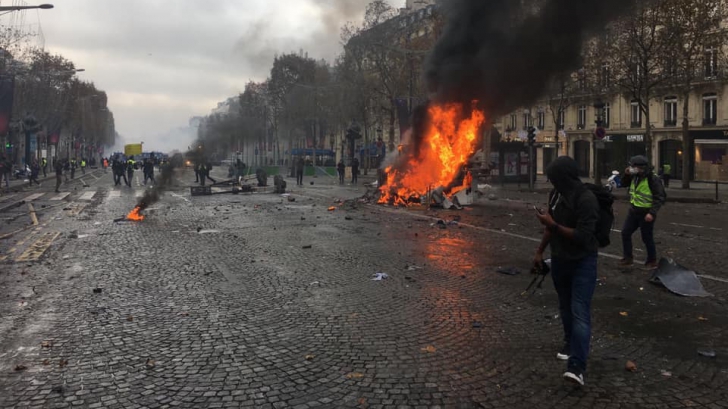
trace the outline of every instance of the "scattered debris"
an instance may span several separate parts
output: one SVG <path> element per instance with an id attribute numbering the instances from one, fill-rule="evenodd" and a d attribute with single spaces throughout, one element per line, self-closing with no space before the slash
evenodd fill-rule
<path id="1" fill-rule="evenodd" d="M 495 271 L 502 274 L 514 276 L 519 274 L 522 272 L 516 268 L 512 267 L 500 267 Z"/>
<path id="2" fill-rule="evenodd" d="M 64 386 L 60 385 L 56 386 L 54 386 L 51 390 L 51 391 L 57 393 L 62 394 L 66 391 L 65 390 Z"/>
<path id="3" fill-rule="evenodd" d="M 350 221 L 354 219 L 350 216 L 346 216 L 345 219 L 346 220 Z"/>
<path id="4" fill-rule="evenodd" d="M 132 322 L 134 319 L 134 317 L 130 315 L 125 319 L 129 322 Z"/>
<path id="5" fill-rule="evenodd" d="M 672 373 L 663 369 L 663 370 L 660 371 L 662 376 L 665 377 L 671 377 L 672 375 Z"/>
<path id="6" fill-rule="evenodd" d="M 180 316 L 187 317 L 190 315 L 189 312 L 183 311 L 185 312 L 181 312 L 177 314 Z"/>
<path id="7" fill-rule="evenodd" d="M 357 372 L 353 372 L 346 375 L 347 380 L 348 379 L 360 379 L 364 377 L 364 374 Z"/>
<path id="8" fill-rule="evenodd" d="M 312 249 L 312 245 L 305 245 L 301 248 L 304 249 Z"/>
<path id="9" fill-rule="evenodd" d="M 663 285 L 670 291 L 681 296 L 692 297 L 708 297 L 713 295 L 705 290 L 696 273 L 674 262 L 674 260 L 664 258 L 660 260 L 658 267 L 653 273 L 649 281 L 656 284 L 658 283 Z"/>
<path id="10" fill-rule="evenodd" d="M 708 318 L 701 316 L 700 317 L 699 315 L 698 320 L 703 322 L 708 321 Z"/>
<path id="11" fill-rule="evenodd" d="M 338 209 L 334 206 L 332 206 L 328 208 L 328 211 L 332 212 L 337 210 Z"/>
<path id="12" fill-rule="evenodd" d="M 28 369 L 28 367 L 22 364 L 19 364 L 14 367 L 15 372 L 16 371 L 23 371 Z"/>
<path id="13" fill-rule="evenodd" d="M 41 343 L 41 347 L 44 348 L 52 348 L 53 344 L 52 341 L 44 341 Z"/>
<path id="14" fill-rule="evenodd" d="M 413 271 L 420 270 L 423 268 L 418 266 L 412 265 L 410 266 L 406 266 L 406 269 L 409 271 Z"/>
<path id="15" fill-rule="evenodd" d="M 372 280 L 373 281 L 381 281 L 389 278 L 388 274 L 381 272 L 377 272 Z"/>
<path id="16" fill-rule="evenodd" d="M 715 351 L 711 350 L 703 349 L 704 350 L 699 350 L 697 351 L 700 356 L 711 358 L 715 358 L 716 356 L 716 355 Z"/>
<path id="17" fill-rule="evenodd" d="M 623 317 L 627 317 L 629 315 L 628 312 L 624 311 L 620 312 L 619 315 Z"/>
<path id="18" fill-rule="evenodd" d="M 150 358 L 148 358 L 145 364 L 147 369 L 151 369 L 155 367 L 156 364 L 154 360 Z"/>
<path id="19" fill-rule="evenodd" d="M 482 328 L 483 326 L 482 322 L 474 321 L 472 325 L 473 328 L 478 329 Z"/>
<path id="20" fill-rule="evenodd" d="M 429 345 L 426 347 L 421 349 L 422 352 L 431 353 L 433 353 L 437 351 L 437 350 L 434 346 L 430 345 Z"/>
<path id="21" fill-rule="evenodd" d="M 101 294 L 103 290 L 102 288 L 94 288 L 93 291 L 93 293 L 97 294 Z"/>
<path id="22" fill-rule="evenodd" d="M 308 361 L 310 361 L 314 359 L 315 357 L 315 355 L 308 354 L 310 355 L 305 355 L 305 359 Z"/>
<path id="23" fill-rule="evenodd" d="M 632 361 L 627 361 L 625 365 L 625 370 L 631 372 L 637 372 L 637 364 Z"/>
<path id="24" fill-rule="evenodd" d="M 59 362 L 59 368 L 63 368 L 67 366 L 69 362 L 67 359 L 61 358 Z"/>
<path id="25" fill-rule="evenodd" d="M 45 367 L 46 366 L 50 365 L 50 361 L 49 359 L 45 359 L 42 363 Z"/>

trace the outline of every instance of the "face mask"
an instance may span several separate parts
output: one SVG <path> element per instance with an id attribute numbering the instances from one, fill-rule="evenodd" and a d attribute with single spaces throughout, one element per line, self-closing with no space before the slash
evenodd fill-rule
<path id="1" fill-rule="evenodd" d="M 639 169 L 634 167 L 630 167 L 629 170 L 629 174 L 632 175 L 637 175 L 639 173 Z"/>

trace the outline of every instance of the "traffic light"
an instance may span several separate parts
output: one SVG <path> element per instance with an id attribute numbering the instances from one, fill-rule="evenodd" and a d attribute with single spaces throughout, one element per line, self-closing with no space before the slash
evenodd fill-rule
<path id="1" fill-rule="evenodd" d="M 536 136 L 536 128 L 532 127 L 529 127 L 528 130 L 528 134 L 527 136 L 529 145 L 530 144 L 534 144 Z"/>

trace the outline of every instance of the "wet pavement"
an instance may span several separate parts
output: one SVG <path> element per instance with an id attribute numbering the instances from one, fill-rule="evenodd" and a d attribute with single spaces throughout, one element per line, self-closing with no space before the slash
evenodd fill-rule
<path id="1" fill-rule="evenodd" d="M 539 233 L 530 205 L 546 201 L 541 195 L 479 200 L 477 206 L 461 212 L 390 208 L 357 203 L 340 206 L 334 200 L 360 197 L 365 189 L 334 186 L 322 178 L 291 193 L 295 201 L 273 194 L 190 197 L 188 188 L 179 187 L 153 206 L 142 223 L 112 223 L 131 210 L 142 187 L 112 189 L 109 175 L 63 198 L 59 212 L 40 217 L 41 228 L 28 229 L 0 243 L 5 258 L 0 271 L 0 407 L 207 408 L 221 407 L 482 408 L 599 408 L 728 407 L 728 346 L 726 304 L 728 281 L 718 250 L 727 246 L 724 228 L 728 228 L 725 205 L 670 204 L 660 216 L 659 250 L 703 274 L 703 285 L 716 296 L 704 299 L 681 298 L 647 282 L 649 274 L 638 269 L 621 270 L 616 267 L 617 246 L 607 248 L 600 262 L 600 283 L 595 296 L 593 346 L 586 388 L 576 388 L 561 381 L 564 365 L 554 359 L 562 337 L 555 296 L 550 280 L 531 297 L 520 295 L 532 278 L 527 273 Z M 500 267 L 515 267 L 525 273 L 511 276 L 495 272 Z M 37 260 L 21 258 L 36 243 Z M 637 372 L 625 371 L 627 360 L 637 363 Z M 388 280 L 371 281 L 377 272 L 387 273 Z M 715 358 L 700 356 L 698 350 L 715 352 Z M 433 223 L 455 221 L 443 229 Z"/>

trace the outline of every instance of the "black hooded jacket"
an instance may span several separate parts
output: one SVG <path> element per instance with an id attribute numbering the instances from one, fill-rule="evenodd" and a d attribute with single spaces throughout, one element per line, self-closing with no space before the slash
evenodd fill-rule
<path id="1" fill-rule="evenodd" d="M 575 229 L 573 240 L 559 234 L 552 234 L 550 244 L 552 257 L 568 260 L 578 260 L 597 252 L 599 246 L 595 234 L 600 208 L 595 195 L 584 186 L 578 175 L 578 166 L 574 159 L 567 157 L 559 157 L 546 170 L 549 179 L 555 188 L 549 196 L 549 213 L 559 225 Z"/>

